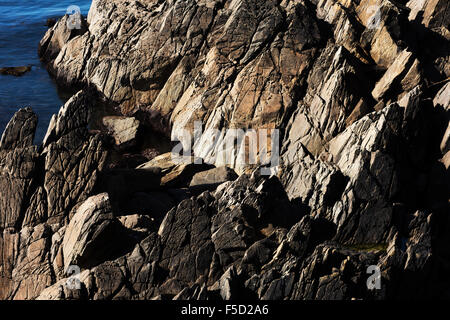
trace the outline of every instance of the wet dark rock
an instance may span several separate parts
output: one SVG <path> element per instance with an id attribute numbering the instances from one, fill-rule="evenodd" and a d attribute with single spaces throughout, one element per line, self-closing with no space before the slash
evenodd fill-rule
<path id="1" fill-rule="evenodd" d="M 31 71 L 31 66 L 21 66 L 19 67 L 4 67 L 0 68 L 0 74 L 3 75 L 9 75 L 18 77 L 23 75 L 28 72 Z"/>
<path id="2" fill-rule="evenodd" d="M 51 28 L 56 24 L 57 20 L 58 19 L 52 18 L 48 18 L 46 21 L 45 27 L 46 26 L 48 27 Z"/>

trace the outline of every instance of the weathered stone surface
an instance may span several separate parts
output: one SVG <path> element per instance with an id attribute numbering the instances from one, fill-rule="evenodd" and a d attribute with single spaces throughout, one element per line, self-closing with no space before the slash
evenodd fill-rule
<path id="1" fill-rule="evenodd" d="M 19 228 L 24 218 L 26 207 L 26 199 L 31 191 L 38 156 L 37 147 L 32 146 L 37 123 L 37 117 L 30 108 L 20 110 L 16 113 L 8 124 L 2 136 L 0 143 L 0 226 L 1 229 L 9 227 Z"/>
<path id="2" fill-rule="evenodd" d="M 39 295 L 42 290 L 51 284 L 53 279 L 51 266 L 49 262 L 49 257 L 48 246 L 50 242 L 51 229 L 49 225 L 45 224 L 41 224 L 33 228 L 23 228 L 20 233 L 20 240 L 17 259 L 12 273 L 12 277 L 14 282 L 12 298 L 18 300 L 34 299 Z"/>
<path id="3" fill-rule="evenodd" d="M 45 176 L 44 187 L 47 194 L 48 217 L 59 220 L 68 215 L 72 207 L 86 199 L 93 189 L 99 174 L 105 164 L 106 156 L 102 141 L 98 135 L 91 136 L 88 132 L 89 115 L 92 107 L 92 98 L 88 92 L 80 91 L 67 102 L 61 109 L 58 114 L 53 116 L 43 143 L 44 149 L 42 153 L 45 158 Z"/>
<path id="4" fill-rule="evenodd" d="M 105 251 L 111 251 L 112 241 L 114 234 L 114 219 L 107 194 L 100 194 L 86 200 L 77 210 L 67 227 L 62 244 L 62 248 L 64 260 L 64 265 L 66 270 L 71 265 L 77 265 L 84 268 L 94 265 L 98 259 L 102 257 Z"/>
<path id="5" fill-rule="evenodd" d="M 226 299 L 270 300 L 275 299 L 391 299 L 448 297 L 450 265 L 448 203 L 448 151 L 449 61 L 448 0 L 360 0 L 262 1 L 254 0 L 120 1 L 95 0 L 80 31 L 67 30 L 67 15 L 51 27 L 40 44 L 40 56 L 60 85 L 91 87 L 73 96 L 52 120 L 41 148 L 32 145 L 37 118 L 29 109 L 20 110 L 10 122 L 0 142 L 0 299 Z M 280 129 L 280 161 L 276 175 L 262 177 L 259 164 L 240 163 L 239 154 L 248 152 L 246 142 L 238 146 L 228 163 L 219 144 L 212 143 L 211 138 L 234 141 L 232 129 Z M 168 149 L 157 151 L 163 155 L 145 160 L 145 150 L 152 147 L 143 135 L 137 136 L 137 128 L 156 130 L 183 142 L 194 129 L 195 120 L 202 122 L 202 130 L 217 129 L 192 141 L 195 154 L 178 163 Z M 123 117 L 105 119 L 120 146 L 107 158 L 108 136 L 88 131 L 89 124 L 102 122 L 104 115 L 92 121 L 91 109 L 113 115 L 119 109 Z M 368 290 L 368 266 L 381 267 L 381 290 Z M 68 265 L 81 266 L 80 289 L 69 288 Z"/>
<path id="6" fill-rule="evenodd" d="M 378 100 L 387 94 L 390 88 L 394 86 L 396 80 L 398 81 L 401 76 L 407 69 L 409 67 L 412 60 L 412 53 L 407 51 L 403 51 L 395 60 L 393 64 L 391 65 L 383 76 L 377 83 L 375 87 L 372 92 L 373 97 Z"/>
<path id="7" fill-rule="evenodd" d="M 300 143 L 311 153 L 316 156 L 320 153 L 326 142 L 345 128 L 347 118 L 352 112 L 360 99 L 364 97 L 364 90 L 357 85 L 365 83 L 364 77 L 357 75 L 357 71 L 363 65 L 353 59 L 345 48 L 329 44 L 317 60 L 308 78 L 309 85 L 305 96 L 291 118 L 287 128 L 288 136 L 284 143 L 289 149 L 288 153 L 293 153 Z M 336 100 L 336 96 L 341 97 Z"/>
<path id="8" fill-rule="evenodd" d="M 368 290 L 363 290 L 359 292 L 353 288 L 365 287 L 367 278 L 367 268 L 371 265 L 376 265 L 382 252 L 378 251 L 372 252 L 364 252 L 342 248 L 333 243 L 318 245 L 313 253 L 305 262 L 299 277 L 292 290 L 292 299 L 319 300 L 349 300 L 353 298 L 359 299 L 364 298 L 369 299 L 373 298 L 372 293 Z M 374 290 L 373 295 L 382 295 L 384 291 Z"/>
<path id="9" fill-rule="evenodd" d="M 228 181 L 233 181 L 238 177 L 236 173 L 231 169 L 227 167 L 220 167 L 201 172 L 195 174 L 192 179 L 189 185 L 192 188 L 199 190 L 205 190 L 210 189 L 214 190 L 217 186 Z"/>
<path id="10" fill-rule="evenodd" d="M 1 138 L 0 145 L 0 149 L 5 150 L 12 150 L 16 148 L 24 148 L 32 146 L 35 132 L 37 124 L 37 117 L 31 109 L 32 108 L 24 108 L 26 109 L 21 109 L 17 112 L 15 114 L 8 124 L 3 133 Z"/>
<path id="11" fill-rule="evenodd" d="M 80 19 L 81 21 L 80 29 L 75 28 L 71 29 L 67 27 L 69 16 L 65 14 L 65 16 L 53 24 L 49 29 L 39 44 L 38 52 L 41 57 L 46 62 L 50 62 L 54 61 L 63 47 L 72 39 L 77 36 L 81 35 L 87 31 L 86 19 Z"/>
<path id="12" fill-rule="evenodd" d="M 124 216 L 120 217 L 119 220 L 121 224 L 125 227 L 129 229 L 150 229 L 154 224 L 152 220 L 152 219 L 147 216 L 135 214 L 136 215 Z"/>
<path id="13" fill-rule="evenodd" d="M 450 151 L 448 151 L 444 156 L 441 161 L 444 165 L 447 171 L 450 166 Z"/>
<path id="14" fill-rule="evenodd" d="M 357 228 L 352 230 L 352 236 L 356 241 L 374 243 L 379 242 L 388 231 L 392 213 L 389 207 L 383 198 L 389 199 L 395 194 L 396 178 L 394 169 L 395 161 L 386 151 L 383 139 L 388 139 L 399 132 L 397 128 L 401 121 L 402 113 L 398 106 L 392 105 L 383 110 L 365 117 L 355 123 L 329 143 L 329 153 L 341 172 L 350 179 L 344 191 L 340 201 L 335 204 L 333 210 L 333 221 L 340 226 L 346 225 L 346 227 Z M 360 233 L 357 226 L 342 221 L 351 218 L 352 207 L 357 211 L 359 210 L 352 205 L 357 199 L 366 201 L 368 206 L 363 209 L 364 215 L 370 215 L 377 214 L 377 218 L 369 217 L 365 219 L 361 217 L 355 219 L 359 222 Z"/>
<path id="15" fill-rule="evenodd" d="M 441 106 L 444 110 L 449 110 L 450 104 L 450 82 L 447 82 L 439 91 L 433 100 L 433 104 L 437 107 L 437 106 Z"/>
<path id="16" fill-rule="evenodd" d="M 155 168 L 159 168 L 161 171 L 161 186 L 172 188 L 175 187 L 187 187 L 195 174 L 213 168 L 209 165 L 200 163 L 196 164 L 196 159 L 189 157 L 185 159 L 171 153 L 166 153 L 156 157 L 150 161 L 139 166 L 138 169 Z"/>
<path id="17" fill-rule="evenodd" d="M 87 129 L 90 104 L 87 92 L 80 92 L 64 106 L 58 116 L 54 116 L 41 149 L 32 145 L 36 127 L 37 117 L 29 108 L 20 110 L 12 119 L 2 136 L 0 152 L 0 178 L 3 189 L 1 193 L 0 221 L 3 234 L 0 247 L 2 247 L 1 276 L 5 284 L 0 291 L 0 298 L 32 299 L 37 297 L 43 289 L 54 282 L 55 276 L 60 277 L 63 273 L 62 258 L 59 249 L 60 241 L 51 239 L 53 234 L 66 229 L 61 228 L 73 207 L 91 193 L 96 182 L 96 172 L 102 168 L 106 152 L 102 148 L 100 139 L 89 134 Z M 14 247 L 4 241 L 13 241 Z"/>
<path id="18" fill-rule="evenodd" d="M 125 117 L 109 116 L 103 118 L 103 123 L 111 133 L 114 139 L 116 146 L 120 147 L 131 146 L 136 142 L 137 135 L 140 122 L 136 119 L 132 117 Z"/>
<path id="19" fill-rule="evenodd" d="M 425 2 L 423 8 L 424 8 L 423 19 L 425 26 L 432 28 L 444 27 L 448 29 L 449 27 L 450 18 L 449 7 L 448 3 L 442 0 L 429 0 Z"/>
<path id="20" fill-rule="evenodd" d="M 1 158 L 0 161 L 0 188 L 1 192 L 0 207 L 0 224 L 1 228 L 11 227 L 16 228 L 20 227 L 25 215 L 25 211 L 27 206 L 26 200 L 32 190 L 32 185 L 34 177 L 38 155 L 36 147 L 31 146 L 26 148 L 20 148 L 7 152 L 0 151 Z"/>
<path id="21" fill-rule="evenodd" d="M 398 55 L 402 50 L 402 45 L 399 41 L 405 31 L 403 26 L 406 19 L 407 12 L 405 8 L 393 1 L 385 0 L 361 0 L 357 6 L 356 10 L 357 16 L 365 28 L 361 35 L 360 41 L 365 49 L 369 52 L 370 56 L 376 64 L 384 69 L 389 68 L 396 59 Z"/>

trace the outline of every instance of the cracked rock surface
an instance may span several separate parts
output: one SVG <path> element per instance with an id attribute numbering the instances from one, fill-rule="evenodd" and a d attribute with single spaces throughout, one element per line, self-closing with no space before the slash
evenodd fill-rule
<path id="1" fill-rule="evenodd" d="M 371 299 L 450 298 L 450 230 L 449 209 L 450 3 L 446 0 L 265 0 L 149 0 L 143 1 L 95 0 L 80 30 L 66 30 L 67 15 L 50 28 L 39 45 L 39 54 L 58 83 L 68 87 L 82 88 L 54 115 L 42 145 L 33 145 L 37 119 L 31 108 L 20 109 L 10 121 L 0 141 L 0 299 L 249 299 L 253 300 L 324 299 L 330 300 Z M 220 159 L 220 149 L 204 136 L 194 143 L 195 159 L 203 163 L 176 163 L 167 150 L 151 157 L 138 154 L 150 137 L 145 130 L 180 140 L 185 130 L 193 132 L 195 121 L 201 121 L 204 129 L 214 129 L 220 140 L 235 139 L 227 129 L 280 129 L 280 162 L 275 175 L 263 176 L 259 164 L 249 166 L 239 162 L 237 152 L 226 168 Z M 372 266 L 380 268 L 381 289 L 369 290 L 367 269 Z M 70 266 L 79 266 L 80 289 L 68 286 Z M 97 110 L 107 105 L 115 114 L 95 120 Z M 110 127 L 107 133 L 91 128 L 94 121 Z M 120 157 L 121 165 L 110 165 Z"/>

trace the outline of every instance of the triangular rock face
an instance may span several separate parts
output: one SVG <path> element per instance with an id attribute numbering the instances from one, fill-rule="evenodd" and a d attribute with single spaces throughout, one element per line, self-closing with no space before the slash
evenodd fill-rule
<path id="1" fill-rule="evenodd" d="M 447 244 L 450 236 L 449 205 L 449 107 L 450 103 L 449 4 L 447 0 L 394 1 L 386 0 L 304 0 L 266 1 L 254 0 L 120 1 L 94 0 L 88 18 L 77 31 L 66 30 L 67 16 L 59 20 L 42 39 L 39 52 L 48 69 L 61 85 L 87 87 L 73 96 L 52 119 L 41 147 L 32 145 L 38 117 L 28 108 L 17 111 L 0 139 L 0 299 L 387 299 L 448 297 L 450 254 Z M 261 175 L 260 164 L 239 163 L 237 151 L 226 168 L 217 158 L 221 150 L 206 135 L 195 141 L 189 163 L 177 162 L 170 150 L 146 154 L 151 140 L 164 140 L 157 133 L 176 138 L 193 131 L 198 120 L 205 130 L 213 129 L 221 141 L 233 138 L 228 129 L 280 129 L 279 161 L 271 176 Z M 368 269 L 381 271 L 381 287 L 370 291 Z"/>
<path id="2" fill-rule="evenodd" d="M 16 148 L 24 148 L 32 146 L 37 123 L 37 117 L 30 108 L 26 108 L 18 111 L 13 117 L 8 124 L 4 131 L 0 141 L 0 149 L 7 150 L 12 150 Z"/>
<path id="3" fill-rule="evenodd" d="M 50 256 L 50 247 L 53 234 L 67 223 L 71 210 L 84 201 L 94 188 L 99 173 L 102 169 L 106 158 L 106 152 L 99 137 L 91 135 L 87 129 L 88 115 L 91 108 L 87 92 L 79 92 L 62 107 L 58 115 L 53 117 L 42 148 L 32 145 L 38 117 L 29 108 L 19 110 L 11 120 L 2 136 L 0 154 L 0 179 L 1 183 L 0 228 L 3 233 L 0 247 L 2 252 L 2 280 L 7 284 L 0 286 L 0 297 L 5 298 L 30 299 L 35 297 L 54 279 Z"/>
<path id="4" fill-rule="evenodd" d="M 24 209 L 26 211 L 26 197 L 31 187 L 38 155 L 37 151 L 37 147 L 33 146 L 33 141 L 37 123 L 37 117 L 30 108 L 25 108 L 20 110 L 16 113 L 8 124 L 2 136 L 0 143 L 0 186 L 1 190 L 0 211 L 0 228 L 19 228 L 22 222 Z"/>

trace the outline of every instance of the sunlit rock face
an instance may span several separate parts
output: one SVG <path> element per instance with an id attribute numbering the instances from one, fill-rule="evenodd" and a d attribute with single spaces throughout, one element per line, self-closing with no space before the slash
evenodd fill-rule
<path id="1" fill-rule="evenodd" d="M 384 299 L 449 297 L 449 196 L 449 40 L 450 3 L 446 0 L 318 0 L 266 1 L 254 0 L 118 1 L 94 0 L 89 15 L 78 30 L 67 30 L 67 15 L 50 28 L 40 43 L 39 54 L 59 85 L 85 88 L 72 97 L 52 119 L 42 146 L 32 145 L 37 119 L 31 108 L 23 108 L 11 119 L 0 141 L 0 299 Z M 210 140 L 234 141 L 234 129 L 246 132 L 267 130 L 265 152 L 280 156 L 267 176 L 258 163 L 239 162 L 240 156 L 252 148 L 252 141 L 244 141 L 225 162 L 222 149 Z M 141 134 L 148 128 L 180 141 L 195 134 L 198 123 L 203 135 L 189 142 L 195 151 L 179 163 L 170 151 L 146 158 L 136 154 L 150 137 Z M 378 266 L 382 285 L 380 290 L 367 290 L 367 269 Z M 116 112 L 100 119 L 93 119 L 104 104 Z M 69 269 L 77 271 L 78 287 L 70 285 Z M 92 122 L 100 122 L 106 131 L 91 129 Z"/>

